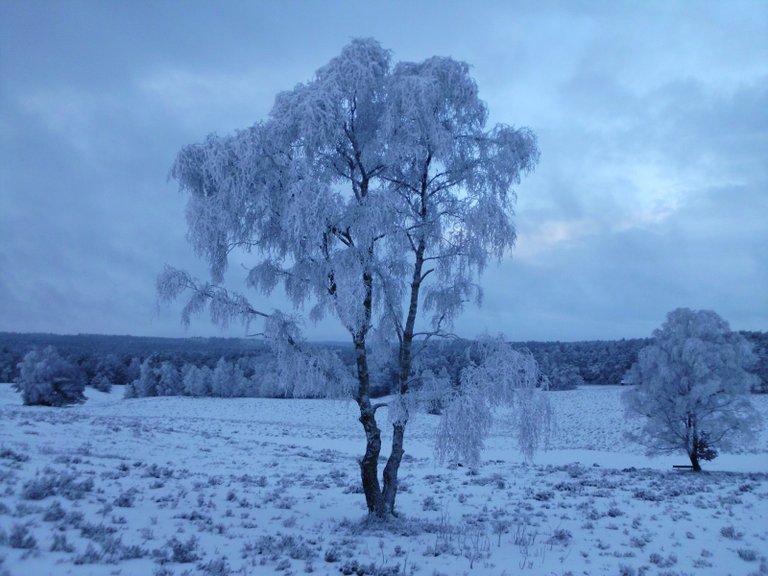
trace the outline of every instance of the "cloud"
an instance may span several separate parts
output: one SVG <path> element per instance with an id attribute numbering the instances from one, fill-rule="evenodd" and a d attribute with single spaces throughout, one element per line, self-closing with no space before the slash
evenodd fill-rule
<path id="1" fill-rule="evenodd" d="M 106 6 L 75 2 L 62 5 L 32 0 L 0 5 L 0 108 L 0 329 L 179 334 L 177 309 L 154 313 L 154 278 L 165 262 L 206 274 L 185 240 L 184 200 L 165 179 L 176 152 L 185 144 L 247 126 L 267 114 L 276 93 L 308 79 L 353 36 L 377 36 L 398 61 L 443 54 L 469 61 L 494 121 L 530 126 L 538 135 L 543 156 L 538 171 L 520 184 L 516 221 L 520 240 L 513 257 L 487 273 L 485 308 L 469 309 L 456 328 L 464 335 L 503 330 L 517 338 L 617 337 L 648 334 L 677 305 L 714 308 L 739 328 L 768 326 L 765 202 L 768 169 L 768 7 L 751 2 L 643 3 L 572 2 L 554 6 L 536 2 L 381 6 L 374 13 L 367 4 L 235 3 L 227 7 L 137 2 Z M 343 335 L 331 322 L 307 329 L 315 336 Z M 201 319 L 191 333 L 219 333 Z M 232 288 L 242 288 L 239 269 L 230 278 Z"/>

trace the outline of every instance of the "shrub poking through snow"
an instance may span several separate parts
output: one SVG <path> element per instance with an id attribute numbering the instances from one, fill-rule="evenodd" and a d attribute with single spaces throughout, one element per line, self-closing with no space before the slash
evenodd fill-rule
<path id="1" fill-rule="evenodd" d="M 197 554 L 198 540 L 195 536 L 191 536 L 186 542 L 183 542 L 174 537 L 167 542 L 167 547 L 170 548 L 170 552 L 168 560 L 175 563 L 191 563 L 196 561 L 199 559 L 199 555 Z"/>
<path id="2" fill-rule="evenodd" d="M 15 524 L 12 529 L 8 539 L 8 543 L 12 548 L 29 550 L 37 548 L 37 542 L 34 536 L 30 532 L 28 526 L 21 524 Z"/>
<path id="3" fill-rule="evenodd" d="M 77 482 L 77 477 L 73 474 L 66 472 L 59 472 L 46 468 L 43 475 L 35 478 L 25 483 L 22 492 L 22 498 L 29 500 L 41 500 L 49 496 L 60 495 L 70 500 L 75 500 L 82 499 L 86 492 L 92 491 L 94 485 L 93 480 L 89 478 L 81 482 Z"/>

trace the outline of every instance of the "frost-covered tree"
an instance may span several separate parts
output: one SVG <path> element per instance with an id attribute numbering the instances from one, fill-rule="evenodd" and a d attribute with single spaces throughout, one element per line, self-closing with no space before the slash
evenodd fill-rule
<path id="1" fill-rule="evenodd" d="M 188 197 L 187 216 L 190 242 L 210 266 L 211 280 L 205 283 L 168 267 L 157 281 L 160 299 L 172 300 L 184 292 L 191 294 L 182 314 L 183 322 L 208 307 L 214 322 L 265 320 L 265 333 L 285 358 L 282 367 L 304 366 L 316 375 L 338 372 L 334 367 L 316 365 L 291 316 L 258 310 L 244 297 L 221 286 L 230 253 L 237 249 L 253 258 L 246 285 L 268 296 L 280 284 L 296 309 L 310 304 L 310 320 L 334 315 L 348 332 L 355 351 L 355 397 L 367 445 L 360 463 L 362 485 L 369 511 L 381 516 L 394 513 L 398 472 L 403 455 L 409 403 L 403 399 L 411 390 L 414 340 L 446 332 L 467 301 L 480 301 L 479 276 L 491 259 L 502 257 L 515 241 L 512 189 L 538 162 L 537 141 L 529 129 L 498 125 L 486 128 L 488 112 L 465 63 L 435 56 L 419 63 L 392 63 L 390 53 L 372 39 L 356 39 L 316 73 L 314 79 L 278 95 L 268 118 L 230 136 L 208 136 L 203 142 L 183 147 L 170 173 Z M 391 452 L 380 480 L 381 433 L 375 412 L 386 404 L 372 402 L 368 339 L 375 331 L 396 342 L 398 363 L 393 438 Z"/>
<path id="2" fill-rule="evenodd" d="M 144 360 L 140 366 L 139 376 L 127 385 L 124 394 L 126 398 L 138 398 L 156 396 L 158 395 L 159 370 L 157 364 L 159 360 L 153 355 Z"/>
<path id="3" fill-rule="evenodd" d="M 701 471 L 701 460 L 712 460 L 720 449 L 729 450 L 740 447 L 753 438 L 760 425 L 759 415 L 750 402 L 750 388 L 756 377 L 748 371 L 754 360 L 750 345 L 742 336 L 731 331 L 727 322 L 712 311 L 694 311 L 687 309 L 676 309 L 668 314 L 666 321 L 653 335 L 653 343 L 640 350 L 637 361 L 627 373 L 626 382 L 635 386 L 625 391 L 624 398 L 628 414 L 646 417 L 642 430 L 635 438 L 646 445 L 650 454 L 686 452 L 695 471 Z"/>
<path id="4" fill-rule="evenodd" d="M 198 367 L 192 364 L 187 364 L 182 371 L 182 377 L 183 391 L 185 395 L 197 397 L 203 397 L 211 395 L 212 374 L 210 369 L 206 366 Z"/>
<path id="5" fill-rule="evenodd" d="M 556 367 L 551 370 L 548 377 L 549 390 L 572 390 L 585 384 L 584 380 L 576 367 L 572 365 L 564 365 L 566 366 Z"/>
<path id="6" fill-rule="evenodd" d="M 126 369 L 125 374 L 125 384 L 129 384 L 140 377 L 141 363 L 140 359 L 136 357 L 132 357 Z"/>
<path id="7" fill-rule="evenodd" d="M 222 397 L 242 397 L 247 395 L 250 382 L 246 380 L 242 370 L 237 364 L 222 357 L 220 358 L 211 374 L 211 391 L 213 396 Z"/>
<path id="8" fill-rule="evenodd" d="M 98 390 L 105 392 L 109 392 L 113 384 L 125 384 L 128 382 L 126 374 L 126 367 L 121 360 L 116 354 L 109 354 L 98 359 L 94 376 L 91 380 L 91 385 Z"/>
<path id="9" fill-rule="evenodd" d="M 512 407 L 513 426 L 517 434 L 518 446 L 529 461 L 541 445 L 548 442 L 553 423 L 553 412 L 547 396 L 537 386 L 540 380 L 538 366 L 530 352 L 514 350 L 502 337 L 480 339 L 471 354 L 479 360 L 461 370 L 460 387 L 452 392 L 440 421 L 436 445 L 439 458 L 463 462 L 475 467 L 479 462 L 484 442 L 490 430 L 495 409 L 502 406 Z"/>
<path id="10" fill-rule="evenodd" d="M 181 395 L 183 388 L 180 372 L 173 363 L 167 361 L 162 362 L 157 370 L 157 375 L 156 394 L 162 396 L 172 396 Z"/>
<path id="11" fill-rule="evenodd" d="M 16 391 L 21 392 L 24 404 L 29 405 L 60 406 L 85 402 L 84 389 L 84 382 L 79 376 L 79 371 L 75 365 L 62 357 L 52 345 L 42 349 L 34 348 L 26 354 L 19 365 L 19 376 L 14 385 Z"/>

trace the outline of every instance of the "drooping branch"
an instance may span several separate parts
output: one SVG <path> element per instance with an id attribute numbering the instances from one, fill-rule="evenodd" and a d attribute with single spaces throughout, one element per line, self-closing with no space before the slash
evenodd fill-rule
<path id="1" fill-rule="evenodd" d="M 159 302 L 167 304 L 175 300 L 183 293 L 188 292 L 190 297 L 182 312 L 182 321 L 185 326 L 189 326 L 192 315 L 198 315 L 208 306 L 213 323 L 225 327 L 234 319 L 242 321 L 247 327 L 255 317 L 270 318 L 271 315 L 254 308 L 245 297 L 237 293 L 229 292 L 226 288 L 207 282 L 201 282 L 193 277 L 188 273 L 166 265 L 163 271 L 157 278 L 156 285 Z"/>

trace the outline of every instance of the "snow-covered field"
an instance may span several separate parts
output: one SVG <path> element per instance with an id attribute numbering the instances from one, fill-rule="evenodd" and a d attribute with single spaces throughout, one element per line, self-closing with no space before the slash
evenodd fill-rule
<path id="1" fill-rule="evenodd" d="M 649 460 L 622 436 L 626 429 L 617 386 L 550 393 L 560 423 L 549 452 L 540 453 L 532 466 L 522 460 L 502 413 L 498 418 L 480 470 L 440 465 L 433 457 L 431 437 L 438 418 L 419 414 L 409 427 L 398 505 L 402 517 L 385 525 L 367 522 L 356 459 L 365 446 L 354 403 L 325 400 L 198 399 L 184 398 L 121 399 L 122 389 L 106 395 L 90 390 L 87 404 L 64 409 L 26 407 L 8 385 L 0 385 L 0 559 L 0 575 L 99 575 L 356 574 L 387 575 L 520 574 L 543 575 L 768 574 L 768 434 L 764 430 L 755 452 L 720 456 L 701 474 L 672 471 L 672 464 L 686 464 L 684 455 Z M 768 414 L 768 397 L 754 398 L 762 414 Z"/>

